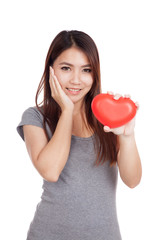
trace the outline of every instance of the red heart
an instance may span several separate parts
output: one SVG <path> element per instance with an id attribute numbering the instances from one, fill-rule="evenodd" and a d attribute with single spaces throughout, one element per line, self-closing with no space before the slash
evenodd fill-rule
<path id="1" fill-rule="evenodd" d="M 103 123 L 102 124 L 111 128 L 116 128 L 121 126 L 125 124 L 131 120 L 136 114 L 137 107 L 133 101 L 129 98 L 121 97 L 117 100 L 114 99 L 114 95 L 107 94 L 103 93 L 100 93 L 102 94 L 98 94 L 92 101 L 91 106 L 93 113 L 99 122 Z"/>

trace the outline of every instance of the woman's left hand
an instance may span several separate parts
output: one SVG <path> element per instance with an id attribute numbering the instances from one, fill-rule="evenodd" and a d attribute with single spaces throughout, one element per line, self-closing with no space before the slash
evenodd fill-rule
<path id="1" fill-rule="evenodd" d="M 124 125 L 120 127 L 116 128 L 109 128 L 108 126 L 104 126 L 104 131 L 107 132 L 111 132 L 115 134 L 116 135 L 123 135 L 128 136 L 133 134 L 134 133 L 135 121 L 135 116 L 133 119 Z M 122 95 L 118 94 L 115 94 L 114 97 L 114 99 L 118 100 Z M 139 109 L 139 105 L 136 101 L 137 110 Z M 130 98 L 130 95 L 125 95 L 125 98 Z"/>

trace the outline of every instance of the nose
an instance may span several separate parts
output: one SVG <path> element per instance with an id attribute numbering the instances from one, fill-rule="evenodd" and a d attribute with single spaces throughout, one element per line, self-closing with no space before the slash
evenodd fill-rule
<path id="1" fill-rule="evenodd" d="M 74 71 L 71 78 L 70 82 L 76 84 L 78 84 L 79 85 L 81 81 L 80 76 L 80 75 L 79 71 Z"/>

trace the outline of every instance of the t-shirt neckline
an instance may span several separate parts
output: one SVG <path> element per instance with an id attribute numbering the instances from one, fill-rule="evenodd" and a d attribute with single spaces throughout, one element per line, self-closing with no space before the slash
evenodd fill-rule
<path id="1" fill-rule="evenodd" d="M 94 137 L 95 133 L 93 134 L 89 137 L 81 137 L 73 135 L 72 134 L 72 138 L 78 139 L 81 140 L 89 140 Z"/>

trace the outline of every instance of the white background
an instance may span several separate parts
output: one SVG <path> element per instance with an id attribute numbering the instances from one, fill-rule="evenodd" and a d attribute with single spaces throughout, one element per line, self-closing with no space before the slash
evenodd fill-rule
<path id="1" fill-rule="evenodd" d="M 31 163 L 24 143 L 16 132 L 16 127 L 20 121 L 23 111 L 27 108 L 35 105 L 35 94 L 44 69 L 44 63 L 49 46 L 55 36 L 62 30 L 80 30 L 89 34 L 95 41 L 98 47 L 101 61 L 102 92 L 111 91 L 115 93 L 130 94 L 133 100 L 139 102 L 140 108 L 137 114 L 135 133 L 143 168 L 143 176 L 140 184 L 134 189 L 130 189 L 119 179 L 117 193 L 117 210 L 120 227 L 123 240 L 160 239 L 159 225 L 160 207 L 160 196 L 159 192 L 160 178 L 160 159 L 159 155 L 160 143 L 160 107 L 159 95 L 160 69 L 160 12 L 159 1 L 138 0 L 104 1 L 71 0 L 51 1 L 6 1 L 0 3 L 0 28 L 1 34 L 0 41 L 0 75 L 1 141 L 1 180 L 0 239 L 25 239 L 31 221 L 42 192 L 42 179 Z"/>

